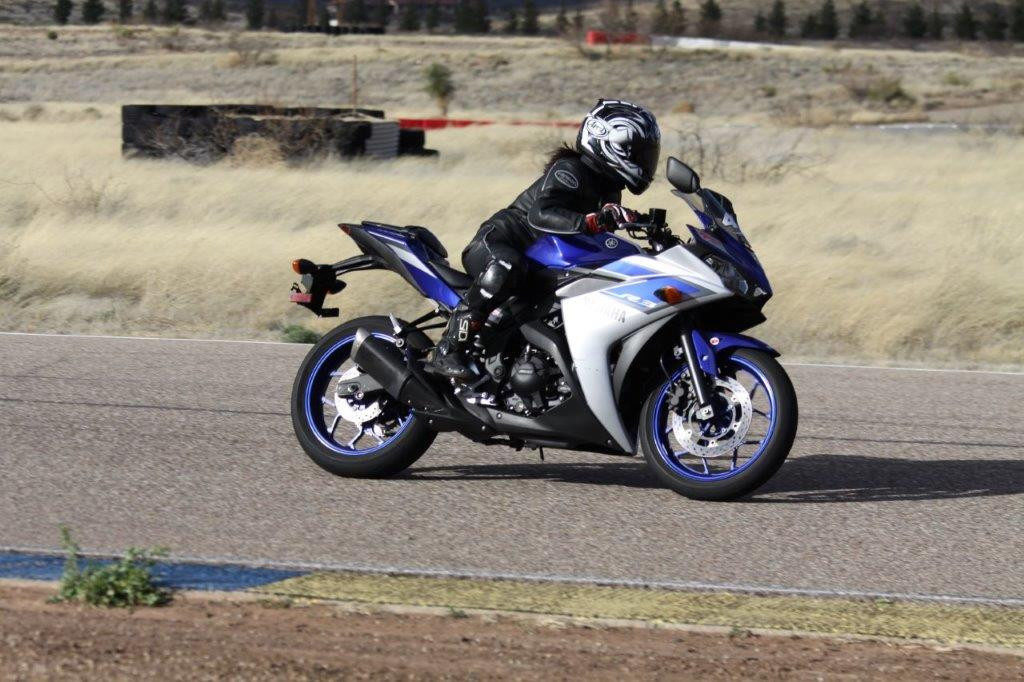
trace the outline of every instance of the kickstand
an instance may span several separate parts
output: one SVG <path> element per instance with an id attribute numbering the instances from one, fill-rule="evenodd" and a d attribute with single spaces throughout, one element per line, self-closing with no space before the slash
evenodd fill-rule
<path id="1" fill-rule="evenodd" d="M 538 447 L 540 459 L 543 462 L 545 460 L 543 447 L 539 446 Z"/>

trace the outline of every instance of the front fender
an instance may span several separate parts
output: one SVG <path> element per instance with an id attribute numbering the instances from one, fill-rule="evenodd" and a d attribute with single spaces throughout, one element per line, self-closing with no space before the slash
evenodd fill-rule
<path id="1" fill-rule="evenodd" d="M 747 348 L 765 352 L 773 357 L 777 357 L 781 354 L 773 348 L 755 338 L 739 334 L 712 332 L 697 330 L 692 330 L 692 336 L 701 369 L 710 376 L 717 376 L 717 369 L 718 359 L 739 348 Z"/>

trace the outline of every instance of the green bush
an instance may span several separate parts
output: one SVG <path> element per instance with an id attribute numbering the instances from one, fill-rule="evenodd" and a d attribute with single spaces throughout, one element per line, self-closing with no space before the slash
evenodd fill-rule
<path id="1" fill-rule="evenodd" d="M 161 548 L 146 550 L 130 547 L 123 558 L 109 565 L 88 564 L 83 568 L 79 566 L 79 547 L 72 539 L 68 527 L 61 525 L 61 544 L 67 553 L 58 594 L 52 601 L 77 601 L 97 606 L 112 607 L 159 606 L 170 601 L 170 592 L 154 585 L 151 570 L 157 556 L 165 556 L 167 552 Z"/>
<path id="2" fill-rule="evenodd" d="M 282 336 L 285 341 L 293 343 L 305 343 L 309 344 L 316 343 L 320 337 L 318 333 L 303 326 L 295 324 L 285 326 L 282 330 Z"/>

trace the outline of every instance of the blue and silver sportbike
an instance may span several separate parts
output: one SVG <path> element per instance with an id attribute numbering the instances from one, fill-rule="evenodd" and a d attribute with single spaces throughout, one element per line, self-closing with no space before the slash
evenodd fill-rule
<path id="1" fill-rule="evenodd" d="M 422 372 L 423 360 L 434 344 L 425 332 L 442 326 L 472 280 L 449 264 L 445 249 L 428 229 L 415 226 L 399 227 L 372 222 L 340 225 L 363 253 L 329 266 L 302 259 L 292 263 L 303 284 L 293 286 L 292 300 L 323 316 L 337 316 L 337 309 L 324 308 L 325 297 L 345 289 L 342 277 L 359 270 L 391 269 L 434 304 L 434 310 L 409 323 L 389 315 L 351 319 L 324 336 L 308 353 L 295 379 L 291 407 L 294 430 L 303 448 L 319 466 L 342 476 L 385 477 L 404 471 L 429 448 L 438 432 L 455 431 L 478 443 L 523 448 L 561 448 L 632 457 L 640 447 L 652 472 L 668 487 L 695 500 L 727 500 L 752 492 L 770 478 L 786 459 L 797 429 L 797 400 L 791 383 L 771 347 L 740 333 L 764 321 L 761 309 L 773 293 L 766 275 L 739 226 L 730 200 L 702 186 L 696 172 L 675 158 L 668 160 L 667 179 L 700 219 L 684 242 L 666 226 L 666 211 L 657 208 L 623 229 L 632 240 L 646 240 L 646 248 L 618 235 L 542 236 L 527 250 L 530 285 L 490 315 L 484 343 L 473 349 L 470 362 L 480 378 L 461 384 Z"/>

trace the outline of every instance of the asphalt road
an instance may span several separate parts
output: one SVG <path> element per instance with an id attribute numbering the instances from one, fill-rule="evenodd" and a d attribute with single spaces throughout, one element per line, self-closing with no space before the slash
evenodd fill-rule
<path id="1" fill-rule="evenodd" d="M 116 553 L 131 545 L 166 545 L 180 556 L 318 563 L 349 567 L 577 577 L 614 580 L 1024 599 L 1024 375 L 790 365 L 802 409 L 795 451 L 775 479 L 749 500 L 733 503 L 695 503 L 653 484 L 640 460 L 551 451 L 543 464 L 533 453 L 477 446 L 457 437 L 442 437 L 407 475 L 383 482 L 334 478 L 311 463 L 295 443 L 288 414 L 288 397 L 293 373 L 307 347 L 277 344 L 37 336 L 0 334 L 0 547 L 56 548 L 59 523 L 68 523 L 85 550 Z"/>

